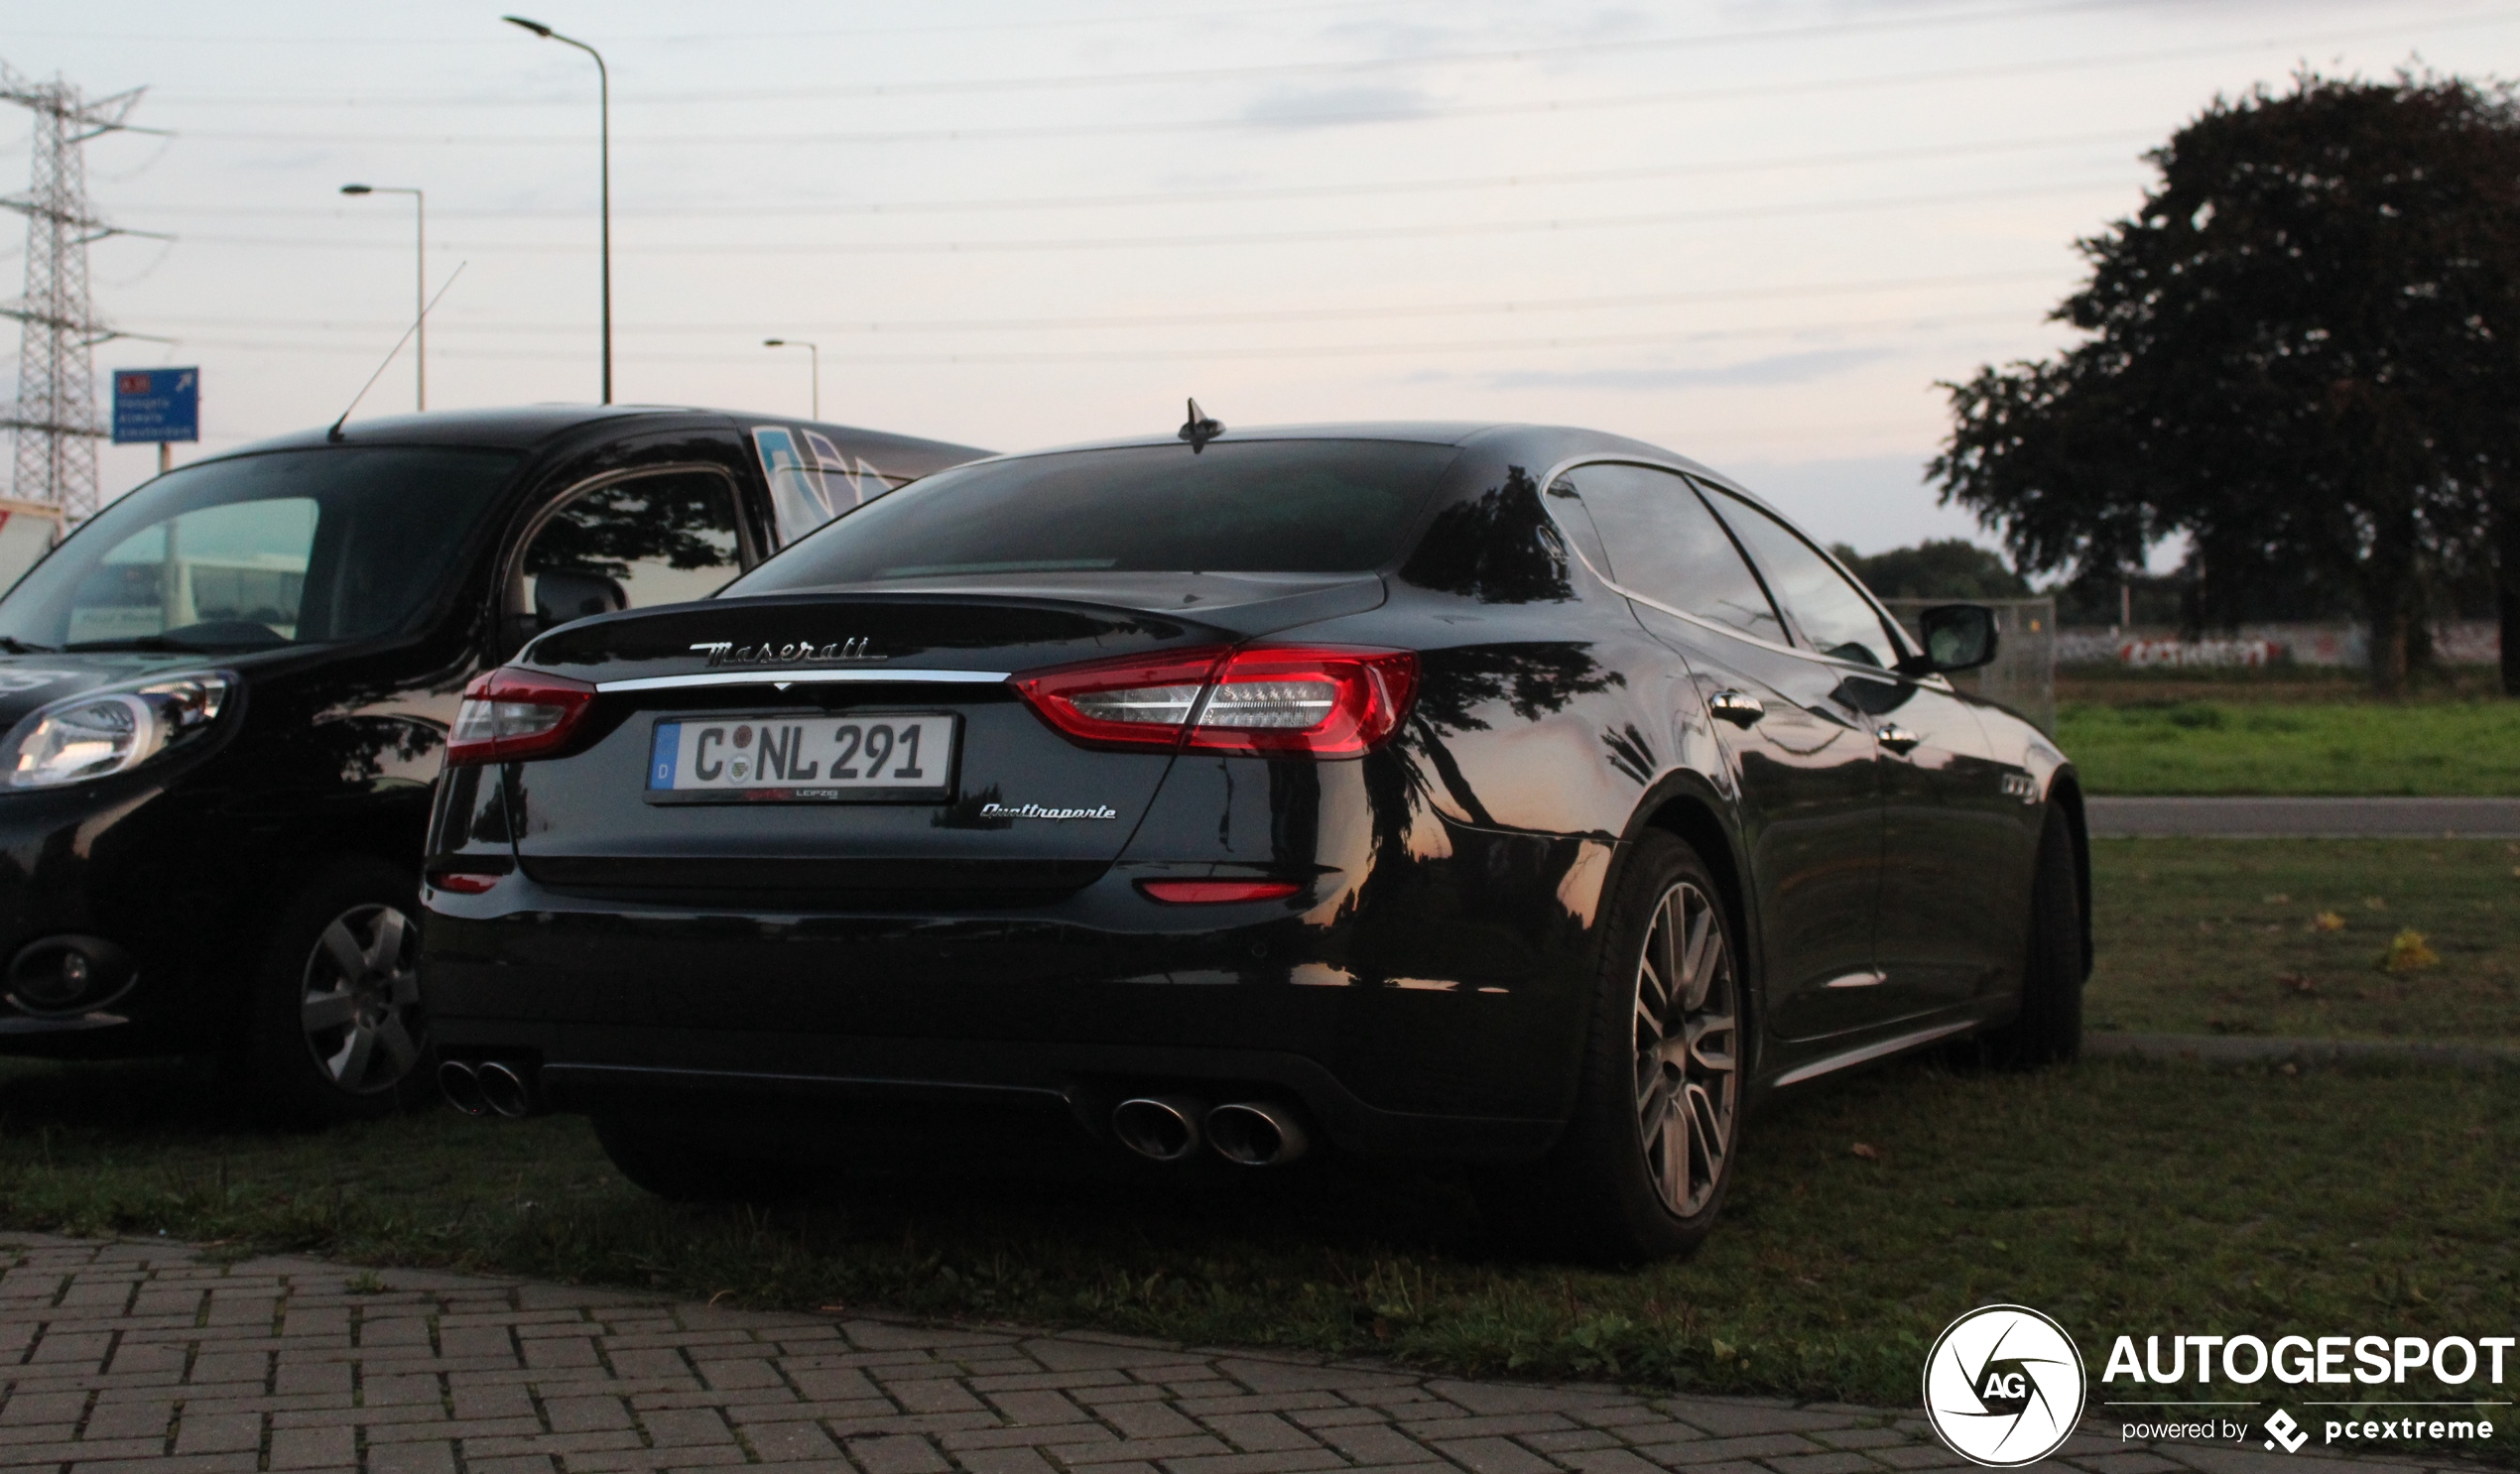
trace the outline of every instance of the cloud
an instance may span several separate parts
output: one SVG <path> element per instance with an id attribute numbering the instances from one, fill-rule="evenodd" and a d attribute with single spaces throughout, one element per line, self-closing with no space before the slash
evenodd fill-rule
<path id="1" fill-rule="evenodd" d="M 1243 118 L 1253 123 L 1290 127 L 1322 126 L 1362 119 L 1416 118 L 1432 112 L 1431 98 L 1417 89 L 1397 86 L 1355 85 L 1313 88 L 1279 88 L 1253 101 L 1243 110 Z"/>
<path id="2" fill-rule="evenodd" d="M 1700 387 L 1761 387 L 1804 383 L 1844 373 L 1893 355 L 1887 348 L 1844 348 L 1795 352 L 1708 366 L 1610 368 L 1575 370 L 1518 370 L 1484 376 L 1490 387 L 1502 389 L 1580 388 L 1642 391 Z"/>

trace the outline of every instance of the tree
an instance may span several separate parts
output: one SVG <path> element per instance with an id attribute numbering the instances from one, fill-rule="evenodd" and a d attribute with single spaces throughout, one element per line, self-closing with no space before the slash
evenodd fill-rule
<path id="1" fill-rule="evenodd" d="M 1846 545 L 1834 545 L 1831 550 L 1871 590 L 1882 598 L 1976 600 L 2024 598 L 2031 595 L 2029 584 L 1993 552 L 1960 539 L 1931 541 L 1870 555 L 1859 554 Z"/>
<path id="2" fill-rule="evenodd" d="M 2051 315 L 2090 335 L 2051 360 L 1983 368 L 1966 384 L 1948 384 L 1955 426 L 1929 474 L 2002 536 L 2022 570 L 2109 576 L 2140 566 L 2147 546 L 2177 532 L 2192 539 L 2195 573 L 2208 591 L 2315 581 L 2349 592 L 2371 630 L 2373 683 L 2386 694 L 2402 689 L 2437 570 L 2506 536 L 2499 567 L 2507 688 L 2520 695 L 2520 516 L 2511 488 L 2520 487 L 2520 111 L 2509 86 L 2403 73 L 2390 83 L 2303 74 L 2290 92 L 2218 100 L 2147 157 L 2160 173 L 2137 214 L 2079 244 L 2091 278 Z"/>

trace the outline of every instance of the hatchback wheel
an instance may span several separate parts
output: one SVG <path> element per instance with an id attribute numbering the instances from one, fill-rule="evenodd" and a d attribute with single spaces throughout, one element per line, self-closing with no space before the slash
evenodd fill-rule
<path id="1" fill-rule="evenodd" d="M 1658 830 L 1639 839 L 1611 911 L 1575 1115 L 1551 1156 L 1533 1171 L 1505 1173 L 1486 1180 L 1481 1196 L 1488 1212 L 1534 1248 L 1587 1259 L 1629 1261 L 1688 1253 L 1705 1238 L 1726 1194 L 1739 1137 L 1746 1015 L 1738 952 L 1719 887 L 1693 847 Z"/>
<path id="2" fill-rule="evenodd" d="M 395 1109 L 426 1080 L 427 1030 L 418 994 L 417 890 L 410 878 L 379 862 L 353 861 L 341 865 L 298 896 L 275 927 L 260 970 L 252 1054 L 255 1079 L 266 1099 L 289 1114 L 329 1121 L 382 1115 Z"/>

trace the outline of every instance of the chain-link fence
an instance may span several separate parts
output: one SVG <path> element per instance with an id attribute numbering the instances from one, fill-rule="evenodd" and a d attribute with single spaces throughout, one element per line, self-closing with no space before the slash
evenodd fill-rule
<path id="1" fill-rule="evenodd" d="M 1994 611 L 1999 636 L 1996 660 L 1980 670 L 1953 676 L 1953 685 L 2014 710 L 2053 735 L 2056 715 L 2055 684 L 2056 629 L 2055 604 L 2052 598 L 1976 601 Z M 1955 601 L 1940 599 L 1889 599 L 1882 602 L 1921 644 L 1919 617 L 1924 609 Z"/>

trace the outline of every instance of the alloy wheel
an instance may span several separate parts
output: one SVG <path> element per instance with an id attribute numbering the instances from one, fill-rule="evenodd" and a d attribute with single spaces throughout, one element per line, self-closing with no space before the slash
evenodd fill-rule
<path id="1" fill-rule="evenodd" d="M 391 1088 L 409 1074 L 420 1058 L 416 929 L 405 913 L 390 905 L 366 904 L 346 909 L 321 929 L 305 967 L 300 1012 L 303 1032 L 315 1061 L 335 1088 L 347 1094 L 368 1096 Z"/>
<path id="2" fill-rule="evenodd" d="M 1665 1209 L 1688 1219 L 1706 1208 L 1722 1178 L 1738 1108 L 1738 993 L 1735 973 L 1713 900 L 1697 885 L 1684 881 L 1671 886 L 1658 902 L 1636 974 L 1634 1018 L 1636 1107 L 1640 1143 L 1647 1172 Z"/>

